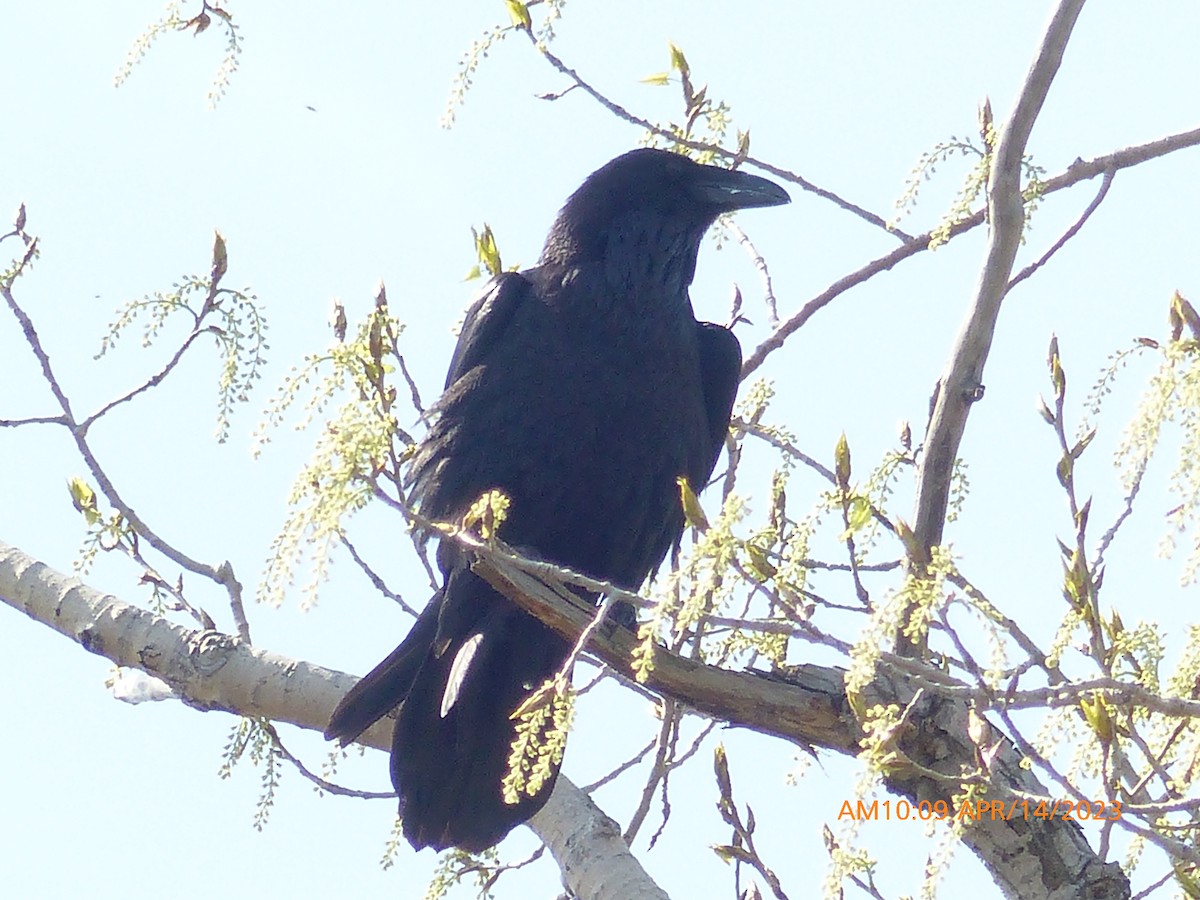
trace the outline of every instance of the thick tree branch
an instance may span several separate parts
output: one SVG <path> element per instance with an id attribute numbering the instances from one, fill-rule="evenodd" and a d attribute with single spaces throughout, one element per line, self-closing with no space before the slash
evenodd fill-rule
<path id="1" fill-rule="evenodd" d="M 320 730 L 353 677 L 262 650 L 230 635 L 188 629 L 89 588 L 33 560 L 15 548 L 0 543 L 0 599 L 119 665 L 134 667 L 162 679 L 189 705 L 201 710 L 224 710 Z M 710 716 L 799 743 L 856 754 L 861 731 L 845 694 L 840 670 L 806 665 L 784 674 L 733 672 L 658 650 L 648 686 Z M 1027 896 L 1036 878 L 1036 895 L 1054 899 L 1129 897 L 1128 884 L 1117 865 L 1103 863 L 1091 850 L 1075 822 L 982 820 L 968 828 L 964 837 L 1009 896 Z M 932 671 L 929 680 L 882 676 L 866 691 L 865 702 L 913 705 L 912 726 L 896 743 L 903 757 L 921 764 L 889 776 L 889 787 L 912 800 L 952 801 L 965 774 L 977 769 L 978 748 L 967 738 L 967 700 L 920 689 L 914 682 L 936 683 L 939 673 Z M 613 829 L 600 814 L 572 825 L 560 819 L 565 807 L 579 808 L 578 789 L 564 780 L 543 812 L 531 823 L 584 896 L 662 896 L 639 868 L 617 869 L 609 851 L 576 853 L 583 835 L 609 841 Z M 478 572 L 532 613 L 572 640 L 590 625 L 595 611 L 574 605 L 515 566 L 479 560 Z M 1034 775 L 1020 766 L 1020 754 L 1003 739 L 989 771 L 989 796 L 1047 796 Z M 631 672 L 635 638 L 624 629 L 597 630 L 590 649 L 620 672 Z M 362 736 L 363 744 L 385 749 L 390 743 L 390 720 L 383 720 Z M 615 894 L 585 892 L 584 883 L 622 886 Z M 637 865 L 627 850 L 619 859 L 628 868 Z M 642 885 L 643 895 L 633 892 L 629 878 Z"/>
<path id="2" fill-rule="evenodd" d="M 786 673 L 733 672 L 659 650 L 646 686 L 709 716 L 803 745 L 857 754 L 862 732 L 845 693 L 842 670 L 803 664 Z M 977 821 L 965 829 L 964 840 L 981 859 L 1008 897 L 1084 900 L 1129 898 L 1129 882 L 1118 865 L 1098 859 L 1075 821 L 1012 818 Z M 910 727 L 897 743 L 902 759 L 920 762 L 908 768 L 902 766 L 886 779 L 889 788 L 916 803 L 942 801 L 952 810 L 962 782 L 979 778 L 978 748 L 969 737 L 970 706 L 964 699 L 939 696 L 936 690 L 921 690 L 908 678 L 880 674 L 863 699 L 868 703 L 911 705 Z M 575 640 L 594 619 L 595 609 L 573 603 L 506 561 L 480 557 L 474 568 L 484 579 L 569 640 Z M 1022 754 L 1009 740 L 996 735 L 999 746 L 987 772 L 988 798 L 1046 797 L 1047 791 L 1034 774 L 1021 765 Z M 619 673 L 632 673 L 636 638 L 625 629 L 601 630 L 593 636 L 589 649 Z"/>
<path id="3" fill-rule="evenodd" d="M 999 131 L 994 151 L 987 192 L 991 226 L 985 259 L 968 316 L 960 331 L 940 382 L 924 443 L 924 451 L 918 466 L 917 497 L 913 529 L 919 547 L 926 551 L 941 543 L 953 468 L 971 406 L 982 388 L 982 377 L 1003 298 L 1006 293 L 1024 225 L 1024 202 L 1021 191 L 1022 161 L 1030 134 L 1057 71 L 1084 0 L 1062 0 L 1053 16 L 1009 118 Z"/>
<path id="4" fill-rule="evenodd" d="M 0 600 L 118 665 L 136 668 L 165 681 L 185 704 L 202 711 L 218 710 L 290 724 L 322 732 L 334 707 L 356 680 L 353 676 L 256 648 L 236 636 L 187 628 L 83 585 L 79 580 L 58 572 L 0 541 Z M 667 896 L 647 875 L 620 837 L 620 828 L 566 777 L 560 777 L 549 802 L 529 824 L 551 850 L 574 896 L 615 900 L 662 900 Z M 359 743 L 382 750 L 390 749 L 392 719 L 385 718 L 359 737 Z"/>
<path id="5" fill-rule="evenodd" d="M 786 673 L 732 672 L 659 650 L 646 685 L 703 714 L 805 745 L 856 755 L 862 731 L 846 696 L 840 669 L 805 665 Z M 1130 885 L 1117 863 L 1106 863 L 1093 852 L 1077 822 L 1015 818 L 978 821 L 966 829 L 964 838 L 1010 898 L 1045 898 L 1049 900 L 1127 899 Z M 865 702 L 912 706 L 911 725 L 898 742 L 902 760 L 920 761 L 888 775 L 887 787 L 916 803 L 942 801 L 952 810 L 963 781 L 979 780 L 978 747 L 967 734 L 971 704 L 959 697 L 938 696 L 937 690 L 921 690 L 911 678 L 881 673 L 864 697 Z M 571 641 L 592 623 L 595 609 L 572 602 L 513 565 L 481 556 L 474 568 L 488 583 Z M 985 775 L 989 798 L 1045 797 L 1049 794 L 1033 773 L 1021 766 L 1021 753 L 1010 741 L 996 734 L 997 750 Z M 636 638 L 623 628 L 596 634 L 588 648 L 619 673 L 631 673 Z M 940 673 L 929 670 L 935 682 Z"/>

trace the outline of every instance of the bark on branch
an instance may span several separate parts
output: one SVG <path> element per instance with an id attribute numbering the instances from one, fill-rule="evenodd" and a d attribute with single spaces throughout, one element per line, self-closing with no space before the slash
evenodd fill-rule
<path id="1" fill-rule="evenodd" d="M 163 679 L 186 704 L 201 710 L 222 710 L 322 730 L 335 704 L 354 682 L 354 677 L 257 648 L 234 636 L 185 628 L 80 583 L 0 542 L 0 599 L 93 652 Z M 733 672 L 658 650 L 647 686 L 707 715 L 808 746 L 855 754 L 862 733 L 843 690 L 841 669 L 804 665 L 785 673 Z M 1075 821 L 981 821 L 966 828 L 965 842 L 980 856 L 1008 897 L 1129 898 L 1129 883 L 1117 865 L 1096 858 Z M 583 897 L 664 897 L 620 840 L 619 828 L 571 784 L 561 778 L 562 787 L 530 825 L 547 843 L 573 889 Z M 899 740 L 898 749 L 921 767 L 891 775 L 888 787 L 914 801 L 952 801 L 961 774 L 977 767 L 977 749 L 967 736 L 967 704 L 926 689 L 919 698 L 907 678 L 882 675 L 866 693 L 867 703 L 912 704 L 911 726 Z M 523 607 L 572 641 L 590 624 L 595 610 L 573 605 L 517 567 L 480 558 L 478 572 Z M 990 795 L 1001 799 L 1015 791 L 1044 796 L 1047 790 L 1020 763 L 1019 753 L 1005 740 L 990 768 Z M 631 673 L 635 637 L 624 629 L 596 630 L 589 649 L 620 673 Z M 390 745 L 390 720 L 383 720 L 362 736 L 361 743 L 384 750 Z M 571 810 L 588 810 L 582 818 Z"/>
<path id="2" fill-rule="evenodd" d="M 863 733 L 844 692 L 842 670 L 805 664 L 783 673 L 734 672 L 675 655 L 659 648 L 645 686 L 703 714 L 812 747 L 856 754 Z M 1052 900 L 1129 900 L 1131 886 L 1118 864 L 1101 860 L 1092 850 L 1077 822 L 1016 817 L 1007 821 L 983 819 L 967 826 L 963 841 L 979 856 L 1007 897 Z M 964 773 L 978 771 L 978 750 L 968 735 L 968 703 L 913 686 L 905 675 L 891 676 L 882 671 L 865 695 L 865 702 L 911 706 L 908 727 L 896 745 L 905 758 L 920 764 L 899 769 L 884 780 L 890 789 L 916 803 L 944 801 L 951 810 Z M 571 603 L 527 573 L 505 562 L 480 557 L 473 569 L 491 585 L 572 642 L 591 624 L 596 609 Z M 1019 750 L 998 733 L 999 750 L 989 764 L 988 798 L 1013 799 L 1021 795 L 1047 796 L 1047 789 L 1022 764 Z M 624 628 L 595 629 L 588 649 L 621 675 L 632 675 L 636 637 Z"/>
<path id="3" fill-rule="evenodd" d="M 0 600 L 117 665 L 135 668 L 164 680 L 185 704 L 202 711 L 216 710 L 283 722 L 322 732 L 335 705 L 357 679 L 353 676 L 256 648 L 237 636 L 185 628 L 155 614 L 95 590 L 0 541 Z M 667 896 L 651 879 L 622 840 L 620 827 L 565 777 L 560 777 L 549 802 L 529 824 L 552 852 L 574 896 L 612 900 L 664 900 Z M 383 750 L 390 749 L 392 718 L 383 719 L 357 739 L 364 745 Z"/>
<path id="4" fill-rule="evenodd" d="M 1021 191 L 1022 162 L 1028 139 L 1058 69 L 1084 0 L 1062 0 L 1052 17 L 1013 110 L 997 135 L 987 190 L 990 230 L 987 250 L 971 306 L 960 331 L 941 379 L 928 427 L 918 471 L 918 490 L 913 528 L 918 546 L 927 551 L 942 542 L 953 468 L 972 404 L 981 396 L 984 371 L 1001 305 L 1007 291 L 1024 224 L 1024 201 Z"/>

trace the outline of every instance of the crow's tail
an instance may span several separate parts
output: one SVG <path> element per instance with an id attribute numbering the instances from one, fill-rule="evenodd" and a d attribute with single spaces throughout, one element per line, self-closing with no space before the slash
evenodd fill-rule
<path id="1" fill-rule="evenodd" d="M 326 740 L 338 740 L 344 745 L 348 744 L 378 720 L 388 714 L 408 696 L 415 677 L 427 657 L 437 629 L 438 592 L 418 618 L 402 643 L 353 687 L 342 699 L 332 714 L 324 733 Z"/>
<path id="2" fill-rule="evenodd" d="M 501 789 L 515 735 L 516 722 L 510 717 L 532 690 L 541 686 L 563 663 L 569 647 L 547 627 L 517 608 L 471 572 L 458 570 L 447 581 L 446 587 L 433 597 L 402 644 L 349 692 L 332 716 L 325 736 L 347 742 L 400 703 L 391 754 L 391 777 L 399 796 L 404 835 L 415 848 L 456 846 L 476 853 L 494 844 L 545 805 L 558 769 L 534 798 L 522 794 L 517 804 L 505 804 Z"/>

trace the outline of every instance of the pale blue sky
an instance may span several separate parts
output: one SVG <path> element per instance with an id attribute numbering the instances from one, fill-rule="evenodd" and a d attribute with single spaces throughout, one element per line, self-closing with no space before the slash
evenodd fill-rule
<path id="1" fill-rule="evenodd" d="M 78 409 L 90 410 L 153 370 L 163 357 L 128 339 L 114 358 L 93 362 L 102 330 L 120 303 L 207 269 L 213 227 L 228 239 L 231 285 L 251 285 L 271 316 L 271 366 L 262 391 L 237 413 L 228 445 L 214 445 L 216 357 L 199 352 L 161 392 L 97 425 L 92 438 L 111 476 L 162 535 L 198 558 L 232 561 L 245 584 L 255 584 L 309 438 L 281 433 L 261 461 L 249 462 L 249 437 L 268 394 L 293 362 L 329 341 L 325 320 L 332 296 L 360 315 L 381 276 L 406 332 L 408 360 L 428 398 L 441 382 L 456 320 L 475 287 L 461 280 L 472 263 L 470 226 L 491 223 L 507 262 L 533 263 L 557 206 L 586 174 L 642 136 L 576 92 L 552 104 L 533 97 L 566 84 L 516 36 L 492 50 L 452 131 L 438 127 L 460 56 L 487 26 L 507 20 L 500 0 L 449 5 L 273 3 L 231 4 L 247 47 L 226 98 L 211 112 L 203 99 L 222 52 L 217 26 L 201 37 L 166 34 L 120 90 L 111 81 L 135 36 L 162 11 L 157 1 L 9 4 L 0 13 L 6 44 L 6 126 L 0 144 L 0 212 L 24 201 L 43 256 L 17 287 Z M 244 763 L 227 783 L 215 776 L 233 718 L 166 703 L 132 707 L 113 701 L 102 686 L 109 664 L 4 607 L 0 609 L 5 790 L 0 879 L 15 897 L 253 896 L 420 896 L 434 857 L 406 852 L 388 873 L 378 868 L 393 804 L 315 797 L 307 781 L 287 773 L 268 830 L 251 830 L 259 773 Z M 677 113 L 678 91 L 638 83 L 666 66 L 668 39 L 685 49 L 696 80 L 730 103 L 737 126 L 752 130 L 752 152 L 886 216 L 917 156 L 941 138 L 971 133 L 984 95 L 1002 118 L 1027 67 L 1049 7 L 1045 2 L 849 4 L 672 2 L 569 3 L 554 51 L 628 109 L 657 120 Z M 1055 537 L 1069 526 L 1054 476 L 1054 437 L 1034 412 L 1050 332 L 1058 332 L 1076 403 L 1109 353 L 1139 335 L 1161 337 L 1171 290 L 1200 299 L 1198 154 L 1193 150 L 1122 173 L 1086 231 L 1008 302 L 963 448 L 974 489 L 962 521 L 948 532 L 972 577 L 1046 643 L 1059 602 Z M 815 317 L 763 371 L 779 389 L 772 419 L 788 423 L 808 454 L 828 459 L 842 430 L 864 468 L 892 444 L 898 419 L 909 418 L 919 436 L 929 394 L 964 312 L 984 245 L 980 231 L 868 282 Z M 1094 2 L 1086 8 L 1029 148 L 1051 175 L 1074 161 L 1196 126 L 1194 48 L 1200 13 L 1192 4 Z M 826 865 L 819 832 L 851 790 L 854 766 L 828 755 L 794 787 L 783 787 L 796 755 L 788 744 L 727 731 L 737 797 L 754 805 L 765 856 L 795 897 L 805 897 Z M 895 243 L 894 239 L 796 188 L 792 205 L 739 218 L 770 262 L 783 315 Z M 0 538 L 67 570 L 82 534 L 63 482 L 83 469 L 64 436 L 46 428 L 0 432 Z M 362 673 L 396 643 L 405 621 L 342 563 L 316 611 L 250 609 L 257 644 L 333 667 Z M 713 808 L 709 745 L 674 784 L 675 819 L 657 848 L 645 851 L 654 815 L 634 850 L 673 897 L 730 896 L 725 867 L 705 847 L 726 837 Z M 1195 591 L 1175 589 L 1180 563 L 1152 559 L 1170 499 L 1158 494 L 1107 576 L 1127 622 L 1146 614 L 1178 628 Z M 651 734 L 647 704 L 611 693 L 584 707 L 564 771 L 587 783 Z M 734 280 L 742 286 L 754 326 L 738 332 L 749 348 L 767 333 L 755 272 L 739 248 L 706 243 L 693 295 L 699 315 L 723 320 Z M 0 418 L 50 413 L 50 401 L 10 316 L 0 316 Z M 914 826 L 890 822 L 867 830 L 887 895 L 916 892 L 929 844 Z M 423 603 L 426 588 L 395 518 L 371 511 L 355 526 L 409 602 Z M 1095 183 L 1046 200 L 1018 264 L 1041 253 L 1092 199 Z M 1097 492 L 1096 515 L 1111 519 L 1118 499 L 1107 457 L 1119 434 L 1120 416 L 1109 419 L 1082 471 Z M 545 861 L 502 882 L 500 897 L 555 897 L 557 871 Z M 959 170 L 949 164 L 905 229 L 929 228 L 957 186 Z M 88 582 L 134 601 L 136 572 L 104 561 Z M 343 775 L 360 788 L 386 788 L 386 759 L 375 753 Z M 978 863 L 962 850 L 948 883 L 992 897 Z M 627 819 L 641 786 L 633 780 L 599 795 L 611 815 Z M 800 474 L 788 493 L 798 512 L 823 485 Z M 321 740 L 286 731 L 290 746 L 319 764 Z M 228 626 L 218 595 L 197 584 L 199 598 Z M 535 845 L 526 830 L 504 848 L 514 858 Z M 760 491 L 767 475 L 761 465 L 741 488 Z M 1119 413 L 1131 410 L 1137 390 L 1117 398 Z"/>

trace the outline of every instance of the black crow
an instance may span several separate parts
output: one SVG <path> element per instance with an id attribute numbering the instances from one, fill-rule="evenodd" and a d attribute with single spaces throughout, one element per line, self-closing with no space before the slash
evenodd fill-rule
<path id="1" fill-rule="evenodd" d="M 499 537 L 540 557 L 635 591 L 659 565 L 684 528 L 678 477 L 699 491 L 711 475 L 725 438 L 740 371 L 740 346 L 729 329 L 695 319 L 688 293 L 702 236 L 722 212 L 789 202 L 786 191 L 761 177 L 701 164 L 662 149 L 638 149 L 616 158 L 591 175 L 568 200 L 554 221 L 537 267 L 494 277 L 468 312 L 429 428 L 410 465 L 411 498 L 430 519 L 456 522 L 485 491 L 498 488 L 512 501 Z M 471 572 L 472 554 L 448 538 L 436 554 L 444 581 L 399 647 L 347 693 L 330 720 L 325 737 L 346 743 L 399 704 L 390 765 L 406 837 L 414 847 L 485 849 L 542 808 L 554 779 L 535 796 L 507 805 L 500 791 L 514 738 L 513 711 L 563 665 L 569 648 L 562 639 Z"/>

